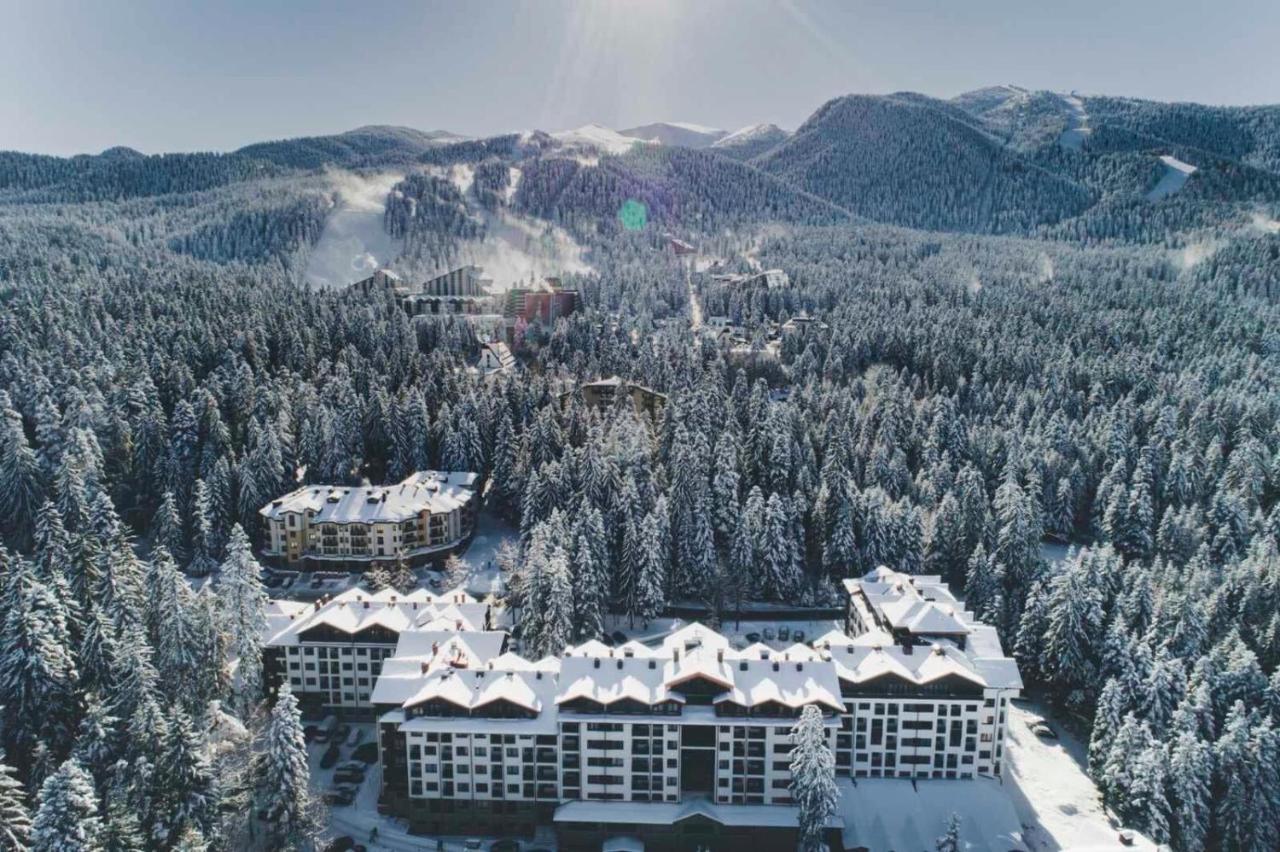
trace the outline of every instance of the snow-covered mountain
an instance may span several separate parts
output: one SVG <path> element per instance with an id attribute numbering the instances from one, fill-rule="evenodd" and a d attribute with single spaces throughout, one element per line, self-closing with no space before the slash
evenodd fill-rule
<path id="1" fill-rule="evenodd" d="M 728 135 L 727 131 L 696 124 L 683 122 L 659 122 L 626 129 L 619 131 L 623 136 L 650 141 L 654 141 L 667 146 L 679 146 L 693 148 L 706 148 Z"/>
<path id="2" fill-rule="evenodd" d="M 775 125 L 766 123 L 746 126 L 725 136 L 713 143 L 711 147 L 718 152 L 742 160 L 747 160 L 764 153 L 786 140 L 790 134 Z"/>
<path id="3" fill-rule="evenodd" d="M 550 136 L 565 144 L 595 148 L 603 153 L 618 154 L 627 152 L 635 145 L 640 143 L 641 139 L 595 124 L 589 124 L 575 129 L 555 132 Z"/>

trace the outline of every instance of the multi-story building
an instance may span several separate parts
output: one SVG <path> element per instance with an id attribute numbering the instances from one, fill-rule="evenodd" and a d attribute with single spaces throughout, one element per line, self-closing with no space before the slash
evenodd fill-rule
<path id="1" fill-rule="evenodd" d="M 834 632 L 813 643 L 836 665 L 845 707 L 836 755 L 839 772 L 857 777 L 969 778 L 979 775 L 1001 776 L 1010 700 L 1019 694 L 1023 686 L 1015 661 L 1005 656 L 994 627 L 979 623 L 955 598 L 938 576 L 908 575 L 880 567 L 861 578 L 843 581 L 849 596 L 846 618 L 847 635 Z"/>
<path id="2" fill-rule="evenodd" d="M 413 564 L 443 557 L 469 539 L 474 529 L 476 473 L 419 471 L 394 486 L 305 486 L 274 500 L 259 511 L 265 522 L 267 539 L 263 551 L 264 556 L 307 567 L 364 568 L 373 563 L 403 559 Z"/>
<path id="3" fill-rule="evenodd" d="M 522 319 L 528 322 L 537 322 L 551 326 L 557 318 L 569 316 L 578 309 L 580 301 L 578 291 L 563 288 L 559 278 L 551 277 L 534 283 L 514 286 L 507 291 L 504 298 L 503 315 L 510 320 Z"/>
<path id="4" fill-rule="evenodd" d="M 562 849 L 599 849 L 603 841 L 620 833 L 635 834 L 656 849 L 675 842 L 684 816 L 700 840 L 725 842 L 750 836 L 767 848 L 794 846 L 795 811 L 790 795 L 791 731 L 803 707 L 812 704 L 823 710 L 833 750 L 842 706 L 836 669 L 805 650 L 804 660 L 758 645 L 736 652 L 725 637 L 696 623 L 671 635 L 656 649 L 633 641 L 612 649 L 596 641 L 566 650 L 562 656 L 531 663 L 510 653 L 476 666 L 439 666 L 412 659 L 387 661 L 372 699 L 378 710 L 383 762 L 383 801 L 423 833 L 455 833 L 481 821 L 496 832 L 531 833 L 537 823 L 555 822 Z"/>
<path id="5" fill-rule="evenodd" d="M 840 777 L 856 778 L 965 779 L 1001 775 L 1009 701 L 1022 688 L 1015 663 L 1004 657 L 993 629 L 974 620 L 935 577 L 908 576 L 881 569 L 849 582 L 848 636 L 836 629 L 809 645 L 737 647 L 727 638 L 697 623 L 676 631 L 655 647 L 632 641 L 612 648 L 594 640 L 536 662 L 512 654 L 454 656 L 405 644 L 384 665 L 370 701 L 378 718 L 384 804 L 419 833 L 463 833 L 482 823 L 490 833 L 531 834 L 538 824 L 554 824 L 562 850 L 598 850 L 622 836 L 653 850 L 746 847 L 764 850 L 795 848 L 796 809 L 791 797 L 791 732 L 803 707 L 820 708 Z M 828 826 L 834 841 L 842 820 L 834 817 Z"/>
<path id="6" fill-rule="evenodd" d="M 578 389 L 586 406 L 590 408 L 606 408 L 614 405 L 620 396 L 629 397 L 637 413 L 656 421 L 665 407 L 667 396 L 644 386 L 622 379 L 618 375 L 581 384 Z M 561 394 L 562 405 L 568 401 L 574 392 L 570 391 Z"/>
<path id="7" fill-rule="evenodd" d="M 373 714 L 373 692 L 386 660 L 429 659 L 439 663 L 474 664 L 503 654 L 507 633 L 492 629 L 492 612 L 460 588 L 438 595 L 421 588 L 407 595 L 388 589 L 373 593 L 355 589 L 312 603 L 273 600 L 264 645 L 264 662 L 273 685 L 286 681 L 306 711 L 338 710 L 355 717 Z"/>

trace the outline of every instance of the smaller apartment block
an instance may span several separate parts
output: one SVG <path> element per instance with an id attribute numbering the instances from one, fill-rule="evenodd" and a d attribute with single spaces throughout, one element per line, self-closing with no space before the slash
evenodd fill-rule
<path id="1" fill-rule="evenodd" d="M 371 696 L 385 665 L 392 657 L 401 661 L 427 654 L 438 661 L 466 666 L 498 656 L 505 650 L 507 633 L 491 630 L 492 610 L 460 589 L 436 595 L 422 588 L 405 596 L 389 589 L 373 593 L 355 589 L 318 602 L 272 601 L 264 644 L 266 667 L 274 683 L 287 681 L 305 710 L 317 713 L 338 710 L 351 717 L 370 717 L 372 710 Z"/>
<path id="2" fill-rule="evenodd" d="M 442 557 L 470 538 L 474 528 L 476 473 L 419 471 L 395 485 L 358 487 L 317 485 L 305 486 L 273 501 L 259 511 L 266 525 L 267 539 L 263 555 L 309 568 L 363 568 L 374 562 L 391 562 L 402 558 L 413 564 Z"/>

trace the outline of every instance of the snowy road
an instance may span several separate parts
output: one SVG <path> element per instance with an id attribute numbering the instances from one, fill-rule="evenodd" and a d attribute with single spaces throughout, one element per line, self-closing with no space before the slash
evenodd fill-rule
<path id="1" fill-rule="evenodd" d="M 1138 835 L 1132 847 L 1122 846 L 1118 838 L 1118 829 L 1112 826 L 1095 785 L 1086 773 L 1087 749 L 1059 724 L 1049 720 L 1060 739 L 1041 739 L 1029 730 L 1027 721 L 1048 717 L 1035 705 L 1015 706 L 1011 710 L 1008 737 L 1008 760 L 1004 785 L 1024 827 L 1024 839 L 1031 852 L 1110 852 L 1114 850 L 1142 849 L 1155 850 L 1156 845 Z"/>
<path id="2" fill-rule="evenodd" d="M 690 319 L 691 329 L 695 331 L 703 325 L 703 312 L 694 287 L 691 273 L 692 263 L 685 268 L 686 282 L 688 288 L 690 309 Z"/>

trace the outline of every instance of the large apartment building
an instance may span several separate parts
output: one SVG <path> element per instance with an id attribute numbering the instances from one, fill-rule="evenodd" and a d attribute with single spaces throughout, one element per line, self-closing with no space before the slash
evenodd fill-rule
<path id="1" fill-rule="evenodd" d="M 306 567 L 363 568 L 375 562 L 391 562 L 402 558 L 413 564 L 440 558 L 471 538 L 475 520 L 475 473 L 419 471 L 394 486 L 304 486 L 269 503 L 260 510 L 267 530 L 263 556 Z"/>
<path id="2" fill-rule="evenodd" d="M 459 588 L 438 595 L 421 588 L 407 595 L 388 589 L 373 593 L 355 589 L 316 602 L 272 601 L 264 643 L 264 664 L 273 686 L 286 681 L 304 709 L 313 712 L 340 711 L 351 717 L 371 717 L 373 710 L 372 694 L 389 660 L 402 672 L 406 660 L 415 660 L 425 654 L 438 662 L 466 666 L 485 662 L 504 653 L 508 634 L 492 628 L 492 611 Z"/>
<path id="3" fill-rule="evenodd" d="M 761 643 L 744 646 L 700 624 L 687 625 L 653 647 L 634 640 L 613 648 L 594 640 L 535 662 L 492 646 L 457 654 L 438 639 L 405 641 L 387 660 L 368 700 L 378 721 L 384 804 L 419 833 L 466 833 L 483 823 L 489 833 L 531 835 L 537 825 L 554 824 L 562 850 L 594 850 L 625 837 L 649 850 L 752 847 L 759 850 L 795 848 L 796 810 L 790 795 L 791 730 L 804 706 L 815 705 L 823 712 L 839 776 L 857 778 L 904 778 L 935 783 L 1002 774 L 1009 700 L 1022 688 L 1015 662 L 1005 657 L 993 629 L 976 621 L 936 577 L 899 574 L 882 568 L 847 583 L 847 633 L 835 629 L 809 645 L 773 648 Z M 834 817 L 828 828 L 834 842 L 842 823 Z"/>

